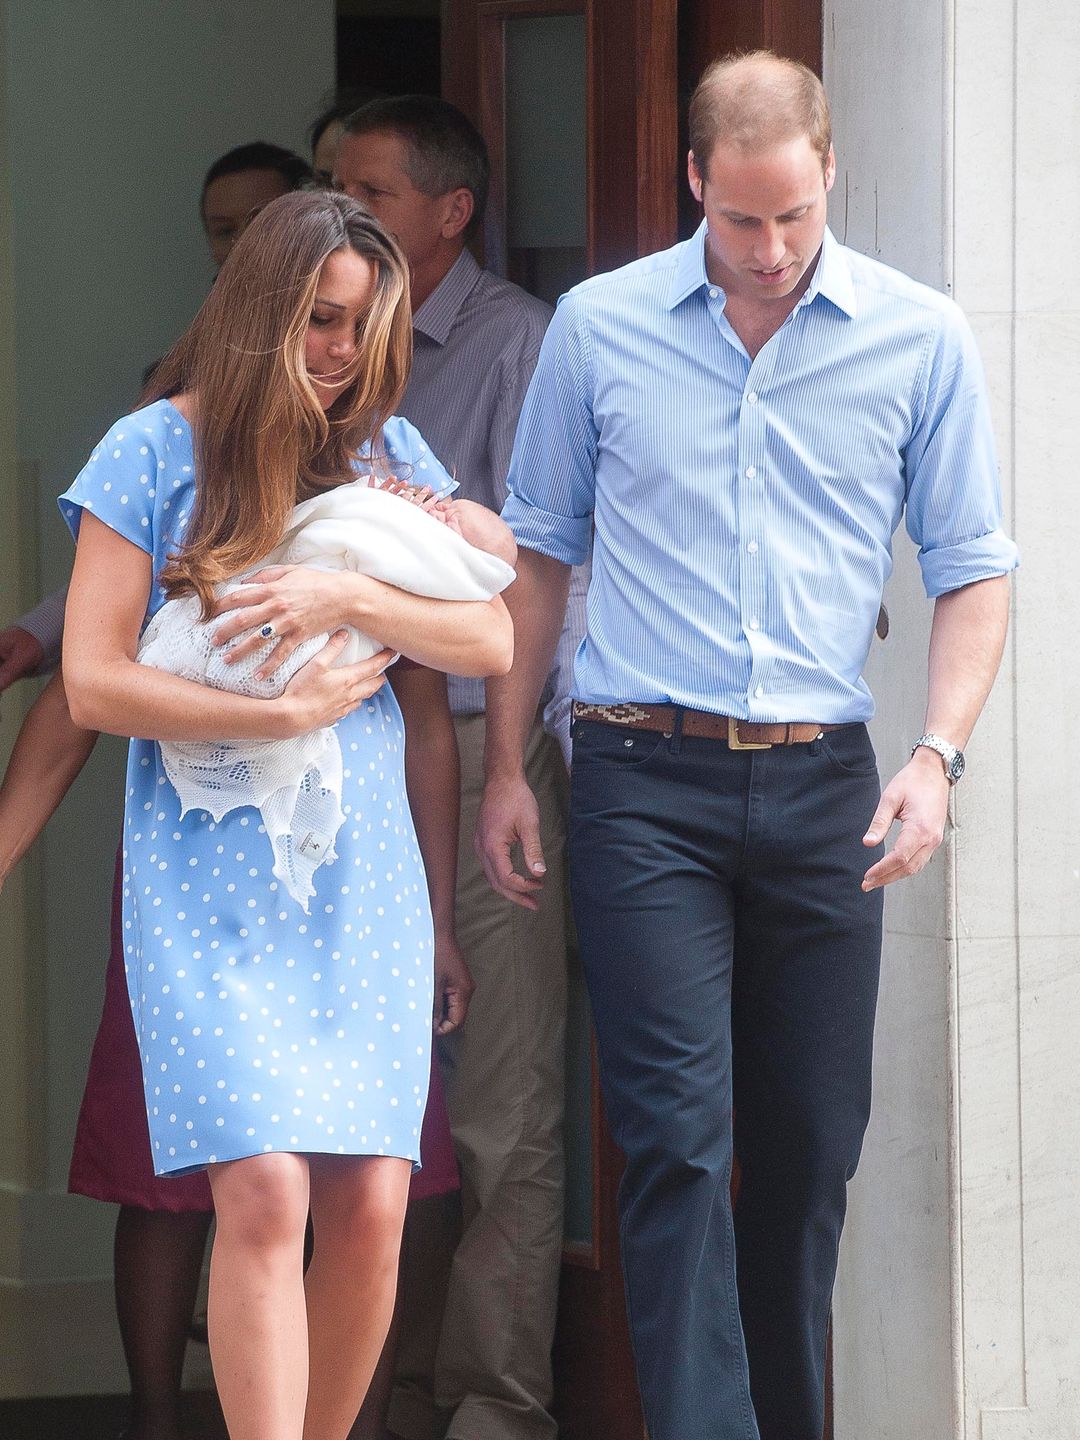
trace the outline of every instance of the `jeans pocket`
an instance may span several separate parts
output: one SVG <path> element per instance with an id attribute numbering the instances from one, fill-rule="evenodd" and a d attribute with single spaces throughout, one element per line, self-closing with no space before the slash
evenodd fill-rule
<path id="1" fill-rule="evenodd" d="M 866 725 L 857 724 L 824 734 L 818 743 L 821 752 L 838 775 L 865 777 L 878 774 L 876 756 Z"/>
<path id="2" fill-rule="evenodd" d="M 575 768 L 580 765 L 622 769 L 633 769 L 647 762 L 667 741 L 662 732 L 641 730 L 627 731 L 608 724 L 587 720 L 574 720 L 572 734 L 573 738 L 572 761 Z"/>

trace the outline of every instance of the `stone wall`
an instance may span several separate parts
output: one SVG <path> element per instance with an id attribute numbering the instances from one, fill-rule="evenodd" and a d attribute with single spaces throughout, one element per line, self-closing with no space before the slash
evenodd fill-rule
<path id="1" fill-rule="evenodd" d="M 889 896 L 876 1072 L 876 1106 L 862 1166 L 854 1184 L 835 1307 L 837 1435 L 881 1440 L 1074 1440 L 1080 1432 L 1080 1329 L 1070 1317 L 1080 1280 L 1076 1197 L 1080 1150 L 1080 763 L 1070 746 L 1080 687 L 1070 650 L 1080 611 L 1073 575 L 1080 532 L 1074 459 L 1080 440 L 1080 318 L 1070 256 L 1080 220 L 1080 172 L 1074 152 L 1080 129 L 1080 16 L 1062 0 L 913 0 L 901 7 L 878 0 L 829 0 L 825 22 L 825 72 L 834 108 L 840 173 L 831 220 L 848 242 L 952 293 L 972 320 L 984 358 L 993 403 L 1008 527 L 1022 547 L 1011 634 L 1002 674 L 969 750 L 969 774 L 955 796 L 950 839 L 928 873 Z M 894 635 L 875 657 L 871 676 L 880 707 L 876 731 L 884 770 L 894 770 L 919 726 L 927 609 L 910 564 L 890 587 Z"/>

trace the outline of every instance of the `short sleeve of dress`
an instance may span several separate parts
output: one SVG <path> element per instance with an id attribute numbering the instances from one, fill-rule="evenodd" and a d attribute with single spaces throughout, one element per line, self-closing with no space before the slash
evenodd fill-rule
<path id="1" fill-rule="evenodd" d="M 58 501 L 62 515 L 73 536 L 77 540 L 82 513 L 88 510 L 112 529 L 147 553 L 154 554 L 153 525 L 158 458 L 154 437 L 128 415 L 116 423 L 95 448 L 74 482 Z"/>
<path id="2" fill-rule="evenodd" d="M 430 449 L 420 432 L 406 418 L 394 416 L 390 418 L 383 427 L 383 440 L 387 461 L 395 476 L 417 486 L 430 486 L 436 495 L 447 496 L 458 488 L 457 484 Z"/>

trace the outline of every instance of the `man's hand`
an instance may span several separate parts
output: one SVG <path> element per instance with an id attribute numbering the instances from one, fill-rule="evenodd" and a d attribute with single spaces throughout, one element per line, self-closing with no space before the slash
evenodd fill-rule
<path id="1" fill-rule="evenodd" d="M 538 910 L 538 897 L 546 870 L 540 836 L 539 808 L 523 773 L 509 780 L 490 780 L 485 788 L 478 815 L 474 841 L 475 849 L 490 884 L 501 895 L 526 909 Z M 526 871 L 523 875 L 515 870 L 511 851 L 520 840 Z"/>
<path id="2" fill-rule="evenodd" d="M 0 694 L 13 683 L 33 673 L 43 661 L 44 653 L 41 644 L 31 633 L 16 624 L 0 630 Z"/>
<path id="3" fill-rule="evenodd" d="M 437 1035 L 446 1035 L 459 1028 L 465 1021 L 475 985 L 455 935 L 435 936 L 435 965 L 434 1030 Z"/>
<path id="4" fill-rule="evenodd" d="M 883 841 L 893 821 L 899 819 L 902 827 L 893 849 L 867 871 L 861 887 L 867 892 L 919 872 L 929 861 L 942 840 L 946 821 L 950 787 L 939 755 L 923 747 L 917 750 L 907 765 L 897 774 L 886 788 L 863 841 L 867 847 L 874 847 Z"/>

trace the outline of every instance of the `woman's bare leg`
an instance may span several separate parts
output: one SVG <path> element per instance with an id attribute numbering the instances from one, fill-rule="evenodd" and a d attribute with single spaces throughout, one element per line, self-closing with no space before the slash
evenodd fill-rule
<path id="1" fill-rule="evenodd" d="M 439 1337 L 453 1254 L 461 1232 L 460 1193 L 455 1192 L 409 1200 L 404 1225 L 395 1312 L 384 1348 L 360 1413 L 350 1435 L 350 1440 L 396 1440 L 388 1422 L 391 1399 L 395 1386 L 421 1391 L 428 1406 L 434 1408 L 432 1388 Z M 409 1314 L 400 1354 L 398 1341 L 402 1337 L 403 1293 L 424 1294 L 426 1307 L 422 1313 L 415 1304 Z"/>
<path id="2" fill-rule="evenodd" d="M 396 1302 L 384 1345 L 358 1415 L 349 1433 L 349 1440 L 393 1440 L 386 1424 L 394 1378 L 395 1365 L 401 1317 L 399 1306 Z"/>
<path id="3" fill-rule="evenodd" d="M 117 1316 L 131 1384 L 132 1407 L 125 1440 L 176 1440 L 181 1435 L 180 1398 L 184 1357 L 212 1211 L 175 1213 L 121 1205 L 117 1217 L 114 1248 L 114 1278 Z"/>
<path id="4" fill-rule="evenodd" d="M 305 1282 L 307 1292 L 310 1374 L 304 1440 L 345 1440 L 359 1410 L 384 1345 L 394 1307 L 398 1260 L 411 1171 L 410 1162 L 395 1157 L 309 1156 L 311 1171 L 311 1207 L 314 1230 L 314 1251 Z"/>
<path id="5" fill-rule="evenodd" d="M 302 1440 L 308 1379 L 308 1345 L 303 1274 L 303 1248 L 309 1201 L 309 1168 L 307 1156 L 277 1152 L 209 1166 L 217 1222 L 211 1261 L 208 1316 L 210 1347 L 217 1389 L 231 1440 Z"/>

